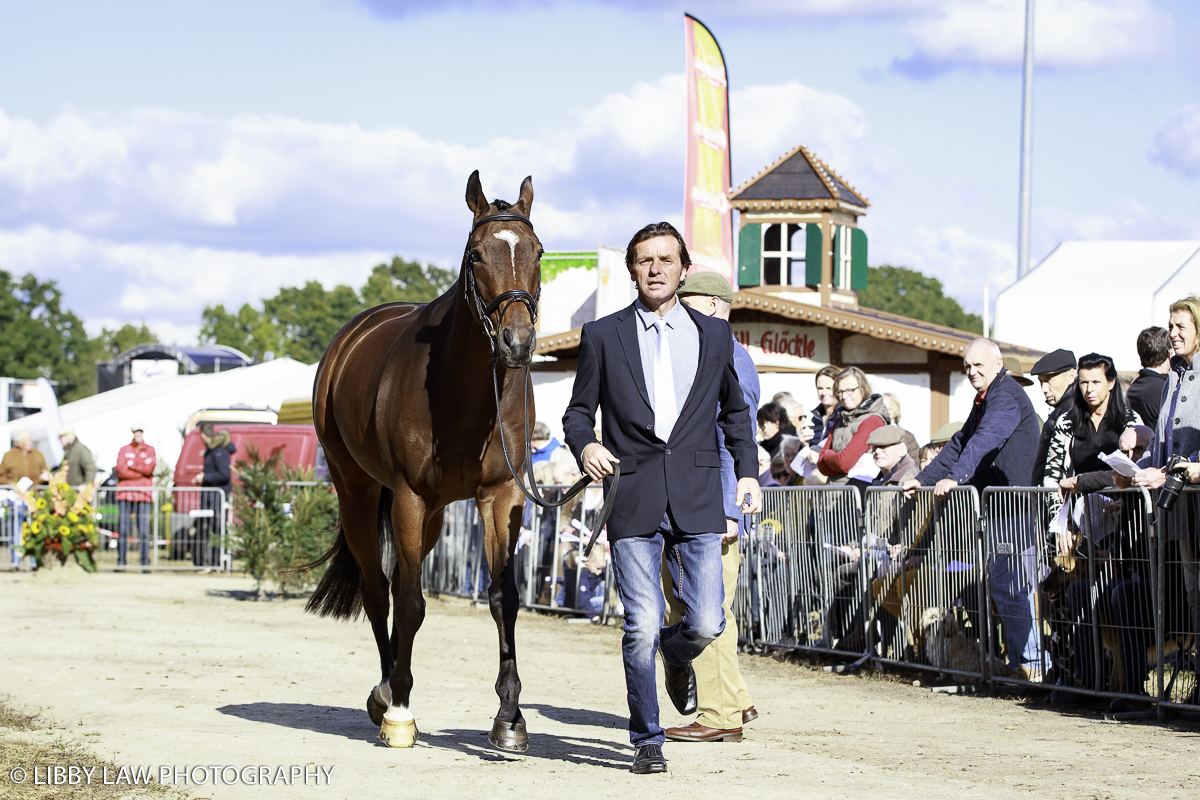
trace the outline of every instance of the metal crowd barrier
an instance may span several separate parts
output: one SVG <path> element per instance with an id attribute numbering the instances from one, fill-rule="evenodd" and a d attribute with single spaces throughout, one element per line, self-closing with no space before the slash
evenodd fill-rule
<path id="1" fill-rule="evenodd" d="M 147 570 L 232 569 L 232 556 L 226 540 L 226 529 L 230 507 L 221 489 L 202 487 L 98 487 L 93 503 L 98 539 L 94 557 L 99 569 L 118 570 L 139 568 Z M 12 487 L 0 487 L 0 563 L 18 564 L 22 560 L 17 550 L 21 541 L 21 525 L 28 512 Z"/>
<path id="2" fill-rule="evenodd" d="M 598 542 L 587 562 L 582 560 L 581 551 L 590 534 L 589 524 L 603 500 L 598 486 L 559 508 L 543 509 L 527 504 L 513 564 L 521 603 L 524 607 L 556 613 L 606 617 L 620 614 L 605 541 Z M 490 572 L 483 546 L 483 532 L 474 501 L 459 501 L 446 507 L 441 537 L 424 564 L 422 585 L 425 591 L 477 600 L 483 599 L 490 584 Z M 548 499 L 556 499 L 568 486 L 542 486 L 542 490 Z"/>
<path id="3" fill-rule="evenodd" d="M 1170 707 L 1200 712 L 1197 645 L 1200 613 L 1200 488 L 1185 490 L 1172 513 L 1157 512 L 1151 492 L 1116 488 L 1072 499 L 1063 513 L 1057 490 L 1033 488 L 954 489 L 941 501 L 925 488 L 908 497 L 894 487 L 775 487 L 763 491 L 763 511 L 751 518 L 741 548 L 738 593 L 731 606 L 745 647 L 789 650 L 928 671 L 969 683 L 1037 687 L 1096 701 L 1120 698 L 1156 705 L 1159 717 Z M 523 606 L 552 612 L 607 617 L 621 614 L 607 559 L 594 573 L 578 564 L 578 538 L 586 538 L 588 512 L 570 505 L 563 509 L 528 509 L 514 564 Z M 487 585 L 487 568 L 475 506 L 469 501 L 448 507 L 441 540 L 425 564 L 424 588 L 480 600 Z"/>

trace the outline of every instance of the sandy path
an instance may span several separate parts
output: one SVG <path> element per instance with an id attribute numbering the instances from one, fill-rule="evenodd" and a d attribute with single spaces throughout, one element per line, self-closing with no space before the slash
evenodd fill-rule
<path id="1" fill-rule="evenodd" d="M 1044 704 L 943 695 L 892 682 L 838 676 L 765 658 L 743 657 L 743 669 L 761 716 L 741 744 L 667 745 L 671 771 L 667 776 L 631 776 L 617 631 L 523 613 L 517 628 L 524 708 L 531 734 L 531 750 L 520 756 L 491 750 L 485 739 L 495 708 L 495 629 L 487 612 L 433 599 L 417 643 L 414 704 L 422 739 L 412 751 L 392 750 L 381 746 L 362 706 L 378 666 L 366 623 L 339 624 L 302 613 L 300 602 L 238 602 L 228 593 L 249 587 L 244 578 L 161 574 L 85 575 L 61 568 L 40 575 L 0 573 L 0 690 L 76 729 L 122 765 L 333 766 L 330 786 L 209 785 L 195 789 L 196 797 L 345 797 L 529 798 L 698 796 L 737 790 L 759 797 L 858 798 L 1194 798 L 1200 795 L 1198 732 L 1185 727 L 1114 723 L 1057 713 Z M 664 722 L 678 720 L 662 692 Z M 0 798 L 8 780 L 0 774 Z"/>

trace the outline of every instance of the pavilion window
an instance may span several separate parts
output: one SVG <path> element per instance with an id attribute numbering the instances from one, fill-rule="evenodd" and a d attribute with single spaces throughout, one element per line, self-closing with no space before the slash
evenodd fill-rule
<path id="1" fill-rule="evenodd" d="M 761 233 L 762 285 L 799 286 L 806 286 L 806 267 L 807 253 L 806 224 L 778 223 L 776 224 L 763 224 Z"/>

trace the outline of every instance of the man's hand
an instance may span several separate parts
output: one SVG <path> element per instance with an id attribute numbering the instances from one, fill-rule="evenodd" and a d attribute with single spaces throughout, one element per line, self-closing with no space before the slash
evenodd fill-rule
<path id="1" fill-rule="evenodd" d="M 1153 467 L 1140 470 L 1134 475 L 1131 481 L 1133 486 L 1149 489 L 1156 489 L 1161 487 L 1165 481 L 1166 475 L 1162 469 Z"/>
<path id="2" fill-rule="evenodd" d="M 197 475 L 192 479 L 191 483 L 198 486 L 202 485 L 203 479 L 203 473 Z"/>
<path id="3" fill-rule="evenodd" d="M 736 497 L 744 501 L 739 505 L 743 513 L 750 514 L 758 513 L 761 509 L 761 488 L 756 478 L 742 478 L 738 480 L 736 490 Z M 744 499 L 747 494 L 750 496 L 749 502 L 745 502 Z"/>
<path id="4" fill-rule="evenodd" d="M 620 461 L 598 442 L 593 442 L 585 447 L 582 453 L 582 466 L 585 473 L 593 480 L 600 480 L 614 473 L 613 465 Z"/>
<path id="5" fill-rule="evenodd" d="M 938 499 L 943 499 L 949 494 L 951 490 L 959 486 L 958 482 L 952 479 L 947 478 L 940 481 L 934 486 L 934 496 Z"/>
<path id="6" fill-rule="evenodd" d="M 914 478 L 905 481 L 901 488 L 905 496 L 910 498 L 914 496 L 916 490 L 921 488 L 921 483 Z"/>
<path id="7" fill-rule="evenodd" d="M 1186 474 L 1187 480 L 1189 484 L 1193 484 L 1200 483 L 1200 462 L 1188 462 L 1180 471 Z"/>
<path id="8" fill-rule="evenodd" d="M 726 532 L 722 537 L 721 545 L 728 546 L 737 542 L 738 536 L 738 523 L 736 520 L 726 519 L 726 523 L 727 527 Z"/>

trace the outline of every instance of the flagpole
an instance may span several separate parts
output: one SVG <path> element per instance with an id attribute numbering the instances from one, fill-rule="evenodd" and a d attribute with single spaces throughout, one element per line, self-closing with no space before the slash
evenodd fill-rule
<path id="1" fill-rule="evenodd" d="M 1019 214 L 1017 279 L 1024 277 L 1029 272 L 1031 211 L 1032 136 L 1034 53 L 1034 32 L 1035 0 L 1026 0 L 1024 59 L 1022 97 L 1022 114 L 1019 201 Z"/>

